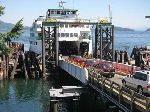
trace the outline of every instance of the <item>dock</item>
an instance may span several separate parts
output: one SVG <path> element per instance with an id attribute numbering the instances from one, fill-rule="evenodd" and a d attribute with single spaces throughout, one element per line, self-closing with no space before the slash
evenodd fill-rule
<path id="1" fill-rule="evenodd" d="M 149 112 L 149 110 L 150 102 L 149 104 L 150 99 L 147 97 L 137 93 L 137 92 L 134 91 L 117 83 L 116 80 L 114 81 L 108 78 L 102 76 L 96 69 L 92 68 L 87 68 L 82 65 L 80 65 L 72 61 L 67 61 L 67 59 L 62 60 L 64 61 L 61 60 L 60 65 L 61 68 L 72 76 L 76 79 L 80 81 L 84 84 L 90 87 L 96 91 L 100 94 L 105 97 L 110 101 L 114 103 L 116 105 L 122 110 L 126 112 L 133 112 L 137 110 L 142 112 L 144 111 Z M 140 68 L 136 68 L 134 69 L 138 69 Z M 121 73 L 121 68 L 120 71 Z M 123 72 L 123 69 L 122 70 Z"/>
<path id="2" fill-rule="evenodd" d="M 27 53 L 22 52 L 20 44 L 13 44 L 12 49 L 15 45 L 14 51 L 11 57 L 6 56 L 2 56 L 2 60 L 0 64 L 0 76 L 4 78 L 8 78 L 13 79 L 17 76 L 17 72 L 23 72 L 24 78 L 41 78 L 45 79 L 50 70 L 55 70 L 56 72 L 59 68 L 63 70 L 86 86 L 93 89 L 106 98 L 111 102 L 115 104 L 117 107 L 126 112 L 133 112 L 137 110 L 143 112 L 149 112 L 150 104 L 150 100 L 148 97 L 141 95 L 136 92 L 113 81 L 103 76 L 94 68 L 88 67 L 87 68 L 85 64 L 73 59 L 70 59 L 68 55 L 63 57 L 59 53 L 58 27 L 62 24 L 72 24 L 95 25 L 95 50 L 93 56 L 89 57 L 92 59 L 94 58 L 107 62 L 112 63 L 115 68 L 117 75 L 125 76 L 136 70 L 140 70 L 140 67 L 124 64 L 125 59 L 122 58 L 122 63 L 114 62 L 119 59 L 115 57 L 114 44 L 114 26 L 112 23 L 108 23 L 88 22 L 77 21 L 75 22 L 42 22 L 42 55 L 38 55 L 33 52 L 25 52 Z M 65 87 L 62 89 L 52 89 L 48 92 L 50 92 L 50 97 L 55 98 L 51 101 L 58 102 L 58 98 L 73 97 L 77 97 L 80 95 L 75 92 L 67 93 L 69 92 L 63 93 Z M 122 53 L 122 57 L 125 55 Z M 3 71 L 3 65 L 5 69 Z M 56 107 L 54 110 L 56 111 Z"/>

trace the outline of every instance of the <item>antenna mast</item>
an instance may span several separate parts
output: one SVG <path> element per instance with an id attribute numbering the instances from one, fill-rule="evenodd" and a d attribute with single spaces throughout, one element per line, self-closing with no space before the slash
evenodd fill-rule
<path id="1" fill-rule="evenodd" d="M 112 23 L 112 15 L 111 6 L 109 4 L 109 15 L 110 23 Z"/>
<path id="2" fill-rule="evenodd" d="M 74 8 L 74 0 L 73 1 L 73 10 Z"/>
<path id="3" fill-rule="evenodd" d="M 64 9 L 64 3 L 67 3 L 65 2 L 61 1 L 60 0 L 59 5 L 60 10 L 61 8 Z"/>

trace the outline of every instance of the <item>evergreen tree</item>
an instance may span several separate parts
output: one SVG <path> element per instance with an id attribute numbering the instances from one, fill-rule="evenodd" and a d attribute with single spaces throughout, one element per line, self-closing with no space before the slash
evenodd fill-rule
<path id="1" fill-rule="evenodd" d="M 11 50 L 10 48 L 5 45 L 5 42 L 11 42 L 11 39 L 14 38 L 18 38 L 23 32 L 23 22 L 22 24 L 23 20 L 24 19 L 22 19 L 18 21 L 12 29 L 8 32 L 4 33 L 0 33 L 0 51 L 4 54 L 9 54 Z M 4 13 L 4 11 L 5 7 L 1 6 L 0 7 L 0 15 L 1 17 Z"/>

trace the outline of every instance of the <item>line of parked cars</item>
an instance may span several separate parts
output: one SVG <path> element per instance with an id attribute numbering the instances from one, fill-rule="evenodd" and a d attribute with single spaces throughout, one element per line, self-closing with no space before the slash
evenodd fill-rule
<path id="1" fill-rule="evenodd" d="M 106 77 L 114 77 L 115 73 L 115 69 L 111 62 L 105 62 L 98 59 L 85 59 L 80 56 L 73 55 L 72 54 L 69 58 L 74 60 L 79 63 L 84 63 L 85 65 L 85 67 L 93 67 L 97 69 L 100 73 L 102 75 Z"/>
<path id="2" fill-rule="evenodd" d="M 128 75 L 122 79 L 122 82 L 123 86 L 126 86 L 136 91 L 140 94 L 146 93 L 150 94 L 150 71 L 148 70 L 139 70 L 141 71 L 136 71 L 133 73 Z M 80 56 L 73 55 L 72 54 L 69 58 L 74 60 L 80 63 L 84 63 L 86 66 L 87 67 L 93 67 L 97 69 L 100 73 L 102 75 L 106 77 L 114 77 L 115 73 L 115 69 L 111 62 L 107 62 L 97 59 L 85 59 Z"/>

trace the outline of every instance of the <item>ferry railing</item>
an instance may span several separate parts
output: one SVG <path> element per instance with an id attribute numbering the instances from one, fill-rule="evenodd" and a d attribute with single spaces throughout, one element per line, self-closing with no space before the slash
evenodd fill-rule
<path id="1" fill-rule="evenodd" d="M 88 70 L 89 74 L 89 84 L 91 87 L 95 89 L 103 95 L 105 96 L 114 103 L 121 108 L 126 111 L 137 111 L 135 110 L 141 111 L 150 112 L 150 100 L 149 98 L 134 91 L 126 87 L 122 86 L 111 80 L 107 78 L 102 76 L 97 70 L 93 68 L 89 68 Z"/>

